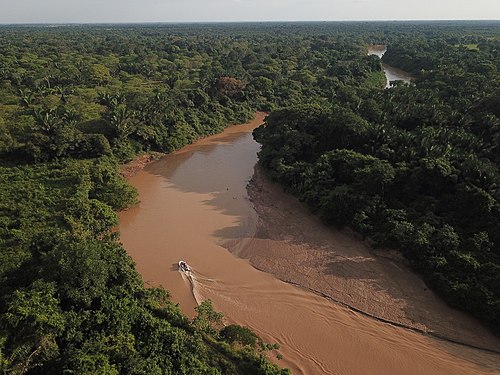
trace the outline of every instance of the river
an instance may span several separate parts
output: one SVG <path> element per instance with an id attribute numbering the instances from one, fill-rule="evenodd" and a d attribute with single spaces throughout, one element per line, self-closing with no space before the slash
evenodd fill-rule
<path id="1" fill-rule="evenodd" d="M 410 74 L 400 69 L 390 66 L 386 64 L 382 63 L 382 66 L 387 79 L 386 88 L 390 88 L 392 81 L 400 80 L 409 83 L 413 77 Z M 387 51 L 387 47 L 384 45 L 373 45 L 368 48 L 368 55 L 375 55 L 382 59 L 383 54 Z"/>
<path id="2" fill-rule="evenodd" d="M 248 246 L 267 236 L 259 231 L 259 217 L 248 195 L 247 186 L 253 174 L 259 146 L 252 138 L 251 131 L 263 122 L 264 114 L 258 113 L 255 120 L 247 124 L 229 127 L 221 134 L 207 138 L 152 163 L 128 180 L 139 190 L 140 203 L 119 215 L 121 240 L 147 285 L 165 287 L 187 315 L 193 316 L 196 304 L 205 299 L 211 299 L 216 309 L 223 312 L 228 322 L 248 326 L 266 341 L 280 343 L 279 353 L 284 357 L 277 363 L 292 369 L 293 374 L 426 374 L 485 374 L 499 370 L 497 356 L 466 348 L 380 322 L 346 308 L 318 295 L 283 282 L 271 275 L 257 270 L 246 260 L 235 255 L 245 253 Z M 189 279 L 177 270 L 177 263 L 182 258 L 193 267 L 193 278 Z"/>

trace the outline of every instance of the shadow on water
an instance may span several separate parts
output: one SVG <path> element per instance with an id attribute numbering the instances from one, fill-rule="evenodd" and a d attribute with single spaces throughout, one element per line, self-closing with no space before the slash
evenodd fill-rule
<path id="1" fill-rule="evenodd" d="M 172 263 L 170 267 L 170 271 L 179 271 L 179 264 L 177 263 Z"/>
<path id="2" fill-rule="evenodd" d="M 255 213 L 248 201 L 246 187 L 252 176 L 253 168 L 257 161 L 257 153 L 261 146 L 253 140 L 251 130 L 264 122 L 262 113 L 251 125 L 236 125 L 230 128 L 231 132 L 203 139 L 193 146 L 188 146 L 182 150 L 168 155 L 162 159 L 147 166 L 145 172 L 161 178 L 183 193 L 209 194 L 210 198 L 203 200 L 203 204 L 225 215 L 233 217 L 236 224 L 216 231 L 214 235 L 222 241 L 229 240 L 254 233 L 254 228 L 249 228 L 249 225 L 255 227 Z"/>
<path id="3" fill-rule="evenodd" d="M 200 194 L 209 197 L 202 200 L 203 205 L 233 219 L 232 224 L 215 230 L 213 235 L 223 243 L 245 237 L 272 239 L 274 235 L 265 228 L 258 227 L 256 214 L 248 200 L 247 185 L 253 174 L 259 146 L 252 138 L 251 130 L 260 124 L 255 123 L 251 126 L 241 125 L 232 127 L 229 132 L 200 141 L 147 166 L 144 172 L 161 178 L 162 182 L 181 192 Z M 425 284 L 416 276 L 408 277 L 409 269 L 390 261 L 373 257 L 369 249 L 363 247 L 360 251 L 351 249 L 353 241 L 357 241 L 344 234 L 333 245 L 329 240 L 311 239 L 315 233 L 302 237 L 295 235 L 304 230 L 301 220 L 304 216 L 304 208 L 286 207 L 287 212 L 282 221 L 288 244 L 300 247 L 314 247 L 315 251 L 322 252 L 322 264 L 313 266 L 315 270 L 320 270 L 328 282 L 333 284 L 337 280 L 348 282 L 362 281 L 374 293 L 360 299 L 376 298 L 379 292 L 389 296 L 387 303 L 397 304 L 407 319 L 411 320 L 417 310 L 423 319 L 427 319 L 432 310 L 425 310 L 426 299 L 415 298 L 413 291 L 425 288 Z M 443 343 L 443 349 L 459 357 L 474 357 L 476 352 L 464 353 L 463 349 Z M 330 230 L 314 219 L 319 231 Z M 171 263 L 170 271 L 178 271 L 178 263 Z M 401 285 L 399 278 L 406 280 L 408 284 Z M 352 294 L 356 293 L 358 289 L 352 288 Z M 336 300 L 346 297 L 337 295 Z M 345 256 L 344 249 L 349 253 Z M 197 228 L 192 228 L 195 234 Z"/>

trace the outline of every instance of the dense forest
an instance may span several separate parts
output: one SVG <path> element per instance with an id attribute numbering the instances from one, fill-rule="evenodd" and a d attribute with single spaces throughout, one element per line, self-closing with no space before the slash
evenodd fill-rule
<path id="1" fill-rule="evenodd" d="M 311 105 L 275 110 L 266 120 L 266 126 L 255 131 L 256 138 L 263 146 L 259 159 L 270 175 L 307 203 L 327 222 L 341 227 L 348 226 L 369 239 L 374 246 L 401 250 L 414 268 L 423 275 L 427 283 L 454 307 L 468 311 L 490 325 L 496 333 L 500 333 L 500 140 L 500 31 L 498 27 L 496 37 L 479 38 L 475 36 L 429 38 L 418 34 L 398 38 L 397 42 L 390 44 L 383 58 L 384 62 L 407 70 L 415 76 L 412 84 L 397 82 L 389 90 L 356 90 L 347 98 L 337 98 L 326 106 Z"/>
<path id="2" fill-rule="evenodd" d="M 222 317 L 206 302 L 198 307 L 198 316 L 191 321 L 181 314 L 164 289 L 147 289 L 112 229 L 117 223 L 116 211 L 135 203 L 137 194 L 119 175 L 118 166 L 144 151 L 170 152 L 198 139 L 250 118 L 256 109 L 272 112 L 255 137 L 264 145 L 259 158 L 270 174 L 311 205 L 327 222 L 349 226 L 372 239 L 375 245 L 400 249 L 446 301 L 479 317 L 498 331 L 500 314 L 499 161 L 500 154 L 499 25 L 494 23 L 354 23 L 149 25 L 43 26 L 0 26 L 0 338 L 0 370 L 10 373 L 96 373 L 271 374 L 288 373 L 269 363 L 264 353 L 270 348 L 244 327 L 222 325 Z M 398 84 L 384 91 L 385 79 L 379 59 L 366 53 L 369 44 L 389 44 L 384 60 L 415 75 L 414 85 Z"/>

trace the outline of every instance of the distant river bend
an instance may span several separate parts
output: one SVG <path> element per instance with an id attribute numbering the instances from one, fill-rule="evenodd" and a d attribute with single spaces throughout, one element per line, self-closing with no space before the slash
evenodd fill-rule
<path id="1" fill-rule="evenodd" d="M 391 66 L 384 63 L 382 63 L 383 70 L 386 76 L 386 88 L 392 87 L 390 86 L 392 81 L 400 80 L 409 83 L 413 77 L 410 74 L 400 69 Z M 387 47 L 384 45 L 371 45 L 368 50 L 368 55 L 375 55 L 382 59 L 383 54 L 387 51 Z"/>

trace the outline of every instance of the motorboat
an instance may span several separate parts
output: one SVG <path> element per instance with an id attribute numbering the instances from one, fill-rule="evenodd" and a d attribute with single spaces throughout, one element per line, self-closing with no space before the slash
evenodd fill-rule
<path id="1" fill-rule="evenodd" d="M 184 261 L 182 260 L 178 262 L 179 270 L 179 271 L 184 272 L 190 272 L 191 270 L 190 266 Z"/>

